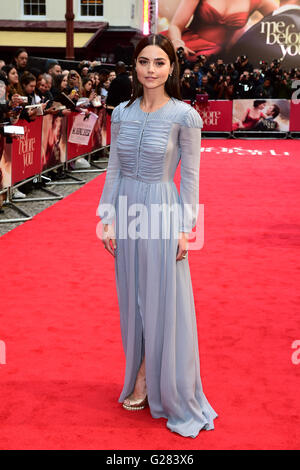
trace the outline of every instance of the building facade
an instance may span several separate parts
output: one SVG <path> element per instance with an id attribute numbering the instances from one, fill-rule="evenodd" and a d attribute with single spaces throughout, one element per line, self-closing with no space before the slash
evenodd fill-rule
<path id="1" fill-rule="evenodd" d="M 74 17 L 74 36 L 75 58 L 79 60 L 86 59 L 92 59 L 111 56 L 118 49 L 117 60 L 122 59 L 122 48 L 124 55 L 123 60 L 130 54 L 129 50 L 141 36 L 143 28 L 143 16 L 144 0 L 73 0 Z M 10 0 L 6 2 L 1 1 L 0 20 L 0 58 L 6 59 L 19 47 L 26 47 L 31 55 L 36 56 L 64 58 L 66 43 L 65 22 L 66 0 Z M 125 48 L 129 48 L 127 54 Z"/>

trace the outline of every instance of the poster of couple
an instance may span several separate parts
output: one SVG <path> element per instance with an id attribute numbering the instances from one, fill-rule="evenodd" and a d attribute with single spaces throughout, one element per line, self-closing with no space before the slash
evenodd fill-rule
<path id="1" fill-rule="evenodd" d="M 158 32 L 169 37 L 176 48 L 183 47 L 188 59 L 194 62 L 201 54 L 213 60 L 219 57 L 228 62 L 233 62 L 239 56 L 246 55 L 251 63 L 256 67 L 262 59 L 270 64 L 275 59 L 281 61 L 284 66 L 289 67 L 300 66 L 300 0 L 163 0 L 159 0 L 158 7 Z"/>
<path id="2" fill-rule="evenodd" d="M 289 132 L 290 102 L 291 101 L 279 99 L 259 99 L 255 100 L 233 100 L 233 124 L 232 131 L 264 131 Z"/>

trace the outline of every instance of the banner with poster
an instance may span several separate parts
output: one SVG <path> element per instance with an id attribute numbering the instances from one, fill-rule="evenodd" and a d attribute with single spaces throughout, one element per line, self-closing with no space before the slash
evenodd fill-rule
<path id="1" fill-rule="evenodd" d="M 24 127 L 24 136 L 16 138 L 13 138 L 13 143 L 6 147 L 11 147 L 11 151 L 13 156 L 12 165 L 12 172 L 11 183 L 12 185 L 38 174 L 41 170 L 41 143 L 42 131 L 43 117 L 41 116 L 30 122 L 30 123 L 24 120 L 18 120 L 18 126 Z"/>
<path id="2" fill-rule="evenodd" d="M 0 190 L 7 188 L 11 186 L 11 150 L 12 144 L 8 145 L 5 141 L 5 137 L 4 136 L 0 134 Z M 0 197 L 0 202 L 1 200 L 1 195 Z"/>
<path id="3" fill-rule="evenodd" d="M 66 161 L 67 133 L 67 117 L 62 117 L 48 114 L 43 117 L 42 137 L 41 152 L 41 160 L 42 170 L 48 169 Z"/>
<path id="4" fill-rule="evenodd" d="M 298 99 L 293 99 L 292 101 L 291 99 L 290 110 L 290 132 L 300 132 L 300 118 L 299 120 L 300 112 L 300 100 Z"/>
<path id="5" fill-rule="evenodd" d="M 78 144 L 86 146 L 88 145 L 90 138 L 97 120 L 98 116 L 91 112 L 87 115 L 84 113 L 76 114 L 73 121 L 68 140 L 69 143 Z"/>
<path id="6" fill-rule="evenodd" d="M 80 130 L 78 134 L 72 134 L 72 130 L 77 129 L 77 125 L 79 121 L 78 120 L 74 127 L 74 120 L 78 117 L 78 113 L 72 113 L 68 118 L 68 124 L 67 135 L 69 136 L 67 146 L 67 160 L 70 160 L 78 156 L 86 154 L 94 150 L 107 145 L 107 114 L 105 108 L 93 108 L 93 117 L 89 125 L 91 132 L 87 135 L 85 137 L 85 144 L 83 144 L 83 138 L 79 134 L 88 133 L 87 131 Z M 81 122 L 83 122 L 84 115 L 81 115 L 79 126 L 81 126 Z M 80 127 L 78 128 L 82 129 L 84 128 Z"/>
<path id="7" fill-rule="evenodd" d="M 241 11 L 239 11 L 239 3 L 234 0 L 227 1 L 226 14 L 223 0 L 201 0 L 192 3 L 188 0 L 159 0 L 158 9 L 158 23 L 157 32 L 169 36 L 176 48 L 183 47 L 189 61 L 195 61 L 199 55 L 205 55 L 211 62 L 221 57 L 227 63 L 235 61 L 237 57 L 247 56 L 250 63 L 257 67 L 262 60 L 270 63 L 274 60 L 281 61 L 285 69 L 300 66 L 300 0 L 248 0 L 241 5 Z M 182 18 L 187 18 L 186 24 L 182 24 Z"/>
<path id="8" fill-rule="evenodd" d="M 204 105 L 196 101 L 194 106 L 200 115 L 203 121 L 203 131 L 222 132 L 232 132 L 232 101 L 228 100 L 222 100 L 218 101 L 214 100 L 210 100 Z"/>
<path id="9" fill-rule="evenodd" d="M 233 118 L 232 131 L 247 131 L 251 132 L 266 131 L 287 132 L 289 131 L 290 109 L 290 101 L 283 99 L 264 99 L 248 100 L 245 99 L 241 100 L 233 100 Z"/>

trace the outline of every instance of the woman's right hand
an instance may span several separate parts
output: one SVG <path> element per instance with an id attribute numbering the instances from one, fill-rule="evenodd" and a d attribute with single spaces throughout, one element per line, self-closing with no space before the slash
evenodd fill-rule
<path id="1" fill-rule="evenodd" d="M 105 249 L 106 249 L 113 255 L 111 256 L 115 256 L 115 252 L 113 251 L 117 248 L 116 242 L 114 228 L 112 224 L 104 224 L 103 226 L 102 239 Z"/>

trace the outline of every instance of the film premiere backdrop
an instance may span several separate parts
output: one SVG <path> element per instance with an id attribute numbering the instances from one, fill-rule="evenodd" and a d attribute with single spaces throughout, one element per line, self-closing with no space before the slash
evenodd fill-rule
<path id="1" fill-rule="evenodd" d="M 300 0 L 249 0 L 249 11 L 236 12 L 236 0 L 232 0 L 234 13 L 223 16 L 223 0 L 218 0 L 220 7 L 213 8 L 204 1 L 200 0 L 193 9 L 189 11 L 191 3 L 187 0 L 157 0 L 158 4 L 154 2 L 158 7 L 157 31 L 168 36 L 175 34 L 169 31 L 170 25 L 176 25 L 181 31 L 181 38 L 187 47 L 197 54 L 187 57 L 191 60 L 200 55 L 205 55 L 213 60 L 221 58 L 228 62 L 234 62 L 237 56 L 246 55 L 254 66 L 258 66 L 261 60 L 270 63 L 274 60 L 280 60 L 285 68 L 300 67 Z M 191 17 L 183 28 L 180 22 L 180 18 L 183 13 Z M 268 11 L 267 15 L 263 16 L 262 11 Z"/>

